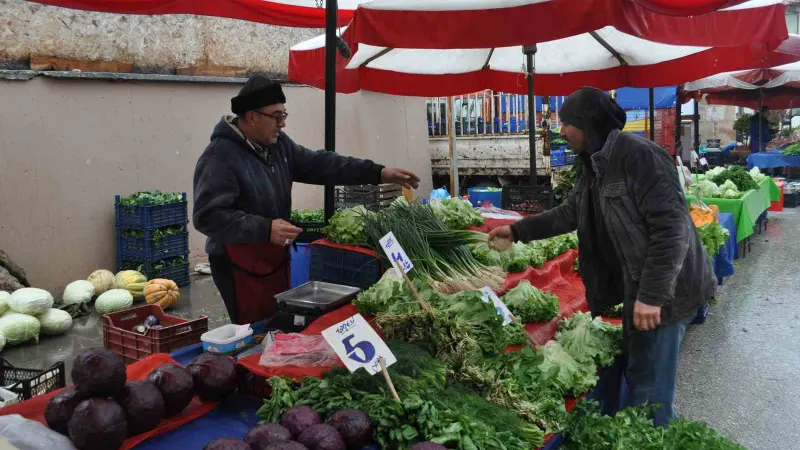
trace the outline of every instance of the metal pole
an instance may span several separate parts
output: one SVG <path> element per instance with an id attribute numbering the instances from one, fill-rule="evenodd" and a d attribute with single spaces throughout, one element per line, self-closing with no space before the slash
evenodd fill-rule
<path id="1" fill-rule="evenodd" d="M 451 164 L 450 171 L 450 188 L 451 196 L 455 197 L 459 197 L 459 190 L 458 169 L 456 143 L 454 123 L 452 112 L 454 108 L 454 100 L 452 96 L 448 96 L 447 99 L 447 117 L 448 123 L 447 127 L 449 140 L 449 151 Z"/>
<path id="2" fill-rule="evenodd" d="M 649 132 L 650 136 L 650 140 L 654 142 L 655 140 L 655 119 L 654 96 L 654 88 L 649 88 L 649 126 L 650 128 Z"/>
<path id="3" fill-rule="evenodd" d="M 324 144 L 327 151 L 335 152 L 336 98 L 336 60 L 337 50 L 336 45 L 337 39 L 337 0 L 326 0 L 326 35 L 325 58 L 325 111 Z M 324 206 L 326 224 L 334 213 L 334 185 L 325 185 L 324 190 Z"/>
<path id="4" fill-rule="evenodd" d="M 700 119 L 699 108 L 699 102 L 695 99 L 694 106 L 694 115 L 693 119 L 694 125 L 694 149 L 699 155 L 700 149 L 700 136 L 699 123 Z"/>
<path id="5" fill-rule="evenodd" d="M 535 106 L 534 83 L 534 56 L 537 50 L 536 44 L 528 46 L 524 46 L 523 51 L 526 56 L 526 66 L 528 86 L 528 96 L 527 100 L 528 106 L 528 126 L 530 157 L 530 186 L 537 186 L 536 147 L 536 121 Z"/>
<path id="6" fill-rule="evenodd" d="M 679 154 L 678 149 L 682 150 L 681 141 L 681 132 L 682 126 L 681 113 L 682 105 L 680 102 L 680 93 L 681 87 L 677 85 L 676 90 L 676 103 L 675 101 L 676 109 L 675 117 L 674 136 L 674 144 L 676 157 L 682 158 L 682 154 Z"/>

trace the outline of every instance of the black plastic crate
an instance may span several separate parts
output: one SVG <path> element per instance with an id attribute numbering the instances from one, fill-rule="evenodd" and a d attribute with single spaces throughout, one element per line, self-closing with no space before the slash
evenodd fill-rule
<path id="1" fill-rule="evenodd" d="M 570 152 L 566 152 L 565 155 L 565 159 L 566 165 L 574 165 L 576 162 L 576 156 L 575 154 Z"/>
<path id="2" fill-rule="evenodd" d="M 185 262 L 178 264 L 170 265 L 163 268 L 158 267 L 160 260 L 152 261 L 144 261 L 129 259 L 118 258 L 117 265 L 117 270 L 135 270 L 144 274 L 149 280 L 159 278 L 172 280 L 179 286 L 184 286 L 188 285 L 190 280 L 189 273 L 189 268 L 188 253 L 182 256 Z"/>
<path id="3" fill-rule="evenodd" d="M 188 223 L 188 213 L 186 193 L 183 193 L 181 202 L 163 205 L 146 206 L 129 206 L 120 204 L 120 195 L 115 195 L 115 217 L 116 225 L 120 227 L 131 228 L 159 228 L 172 225 L 180 225 Z"/>
<path id="4" fill-rule="evenodd" d="M 360 206 L 373 211 L 385 208 L 389 206 L 399 197 L 403 195 L 401 186 L 384 184 L 382 185 L 366 185 L 340 186 L 335 189 L 335 209 L 340 210 Z"/>
<path id="5" fill-rule="evenodd" d="M 295 224 L 295 225 L 303 229 L 303 230 L 294 241 L 300 243 L 310 243 L 315 241 L 326 237 L 326 233 L 324 231 L 325 223 L 299 223 Z"/>
<path id="6" fill-rule="evenodd" d="M 793 208 L 797 207 L 800 200 L 800 193 L 784 193 L 784 208 Z"/>
<path id="7" fill-rule="evenodd" d="M 176 256 L 186 255 L 189 251 L 188 231 L 186 231 L 184 225 L 184 232 L 159 238 L 152 237 L 156 230 L 147 229 L 143 230 L 133 230 L 143 234 L 145 237 L 133 237 L 125 236 L 127 229 L 117 227 L 117 255 L 123 259 L 132 259 L 146 261 L 151 261 Z"/>
<path id="8" fill-rule="evenodd" d="M 507 210 L 520 212 L 535 213 L 540 213 L 552 209 L 554 202 L 554 192 L 551 186 L 504 186 L 502 189 L 502 208 Z"/>
<path id="9" fill-rule="evenodd" d="M 367 289 L 380 280 L 382 273 L 382 264 L 379 258 L 354 251 L 334 248 L 321 245 L 312 245 L 309 280 L 326 282 L 357 287 L 363 289 Z"/>
<path id="10" fill-rule="evenodd" d="M 0 384 L 6 389 L 18 394 L 21 400 L 28 400 L 35 396 L 45 394 L 66 387 L 66 375 L 64 362 L 59 362 L 44 370 L 17 368 L 4 358 L 0 358 Z"/>

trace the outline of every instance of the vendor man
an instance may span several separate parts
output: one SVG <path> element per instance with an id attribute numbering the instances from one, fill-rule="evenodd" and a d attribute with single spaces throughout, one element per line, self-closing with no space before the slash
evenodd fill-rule
<path id="1" fill-rule="evenodd" d="M 764 106 L 750 118 L 750 140 L 751 152 L 754 153 L 762 152 L 766 151 L 767 145 L 773 138 L 775 131 L 772 124 L 767 117 L 768 108 Z"/>
<path id="2" fill-rule="evenodd" d="M 297 144 L 282 131 L 287 121 L 286 99 L 280 85 L 262 76 L 252 76 L 231 103 L 233 116 L 224 116 L 213 130 L 210 143 L 197 162 L 194 175 L 194 199 L 193 222 L 196 229 L 207 236 L 206 246 L 213 278 L 233 323 L 246 324 L 270 318 L 277 312 L 274 295 L 288 290 L 290 277 L 289 246 L 302 230 L 290 223 L 292 183 L 296 182 L 320 185 L 350 185 L 392 183 L 416 189 L 420 180 L 416 175 L 406 170 L 385 168 L 369 160 L 358 159 L 323 150 L 313 151 Z"/>
<path id="3" fill-rule="evenodd" d="M 505 238 L 524 242 L 548 238 L 577 230 L 579 241 L 580 268 L 590 309 L 595 316 L 622 302 L 624 326 L 623 353 L 627 358 L 626 373 L 633 405 L 659 404 L 653 418 L 656 425 L 665 426 L 672 417 L 679 349 L 685 330 L 700 305 L 714 295 L 716 283 L 712 267 L 690 215 L 678 178 L 674 161 L 661 147 L 631 133 L 622 132 L 626 119 L 626 113 L 601 90 L 583 87 L 568 97 L 559 112 L 562 123 L 561 134 L 583 162 L 583 171 L 571 193 L 561 206 L 542 214 L 521 219 L 513 225 L 497 228 L 490 233 L 490 239 Z"/>

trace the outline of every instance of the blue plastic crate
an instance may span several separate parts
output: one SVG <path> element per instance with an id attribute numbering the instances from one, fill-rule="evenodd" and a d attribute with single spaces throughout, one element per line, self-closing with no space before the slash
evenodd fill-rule
<path id="1" fill-rule="evenodd" d="M 318 245 L 311 245 L 311 261 L 309 275 L 309 280 L 340 284 L 367 289 L 380 280 L 382 273 L 382 268 L 380 259 L 357 252 Z"/>
<path id="2" fill-rule="evenodd" d="M 184 263 L 167 267 L 160 271 L 155 269 L 154 266 L 158 261 L 144 261 L 133 259 L 124 258 L 117 257 L 117 270 L 138 270 L 146 276 L 148 280 L 159 278 L 172 280 L 179 286 L 185 286 L 189 284 L 189 269 L 188 254 L 178 256 L 184 256 Z"/>
<path id="3" fill-rule="evenodd" d="M 557 167 L 566 165 L 566 156 L 564 150 L 555 150 L 551 152 L 550 161 L 551 167 Z"/>
<path id="4" fill-rule="evenodd" d="M 157 240 L 152 237 L 154 230 L 147 229 L 143 230 L 145 237 L 128 237 L 124 236 L 126 229 L 117 226 L 117 256 L 123 259 L 132 259 L 144 261 L 152 261 L 170 257 L 183 255 L 189 253 L 188 231 L 178 234 L 167 236 Z"/>
<path id="5" fill-rule="evenodd" d="M 115 221 L 117 226 L 128 228 L 138 228 L 142 229 L 149 228 L 159 228 L 172 225 L 180 225 L 188 223 L 188 213 L 186 193 L 183 193 L 181 202 L 164 205 L 146 206 L 129 206 L 120 204 L 120 195 L 115 195 Z"/>

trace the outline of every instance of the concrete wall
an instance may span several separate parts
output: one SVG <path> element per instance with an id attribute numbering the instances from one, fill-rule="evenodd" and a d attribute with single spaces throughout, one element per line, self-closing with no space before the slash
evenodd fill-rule
<path id="1" fill-rule="evenodd" d="M 229 109 L 229 101 L 240 85 L 212 84 L 66 80 L 41 77 L 28 81 L 0 81 L 0 246 L 27 270 L 33 284 L 59 294 L 65 283 L 85 277 L 96 268 L 115 269 L 115 252 L 113 206 L 115 193 L 125 194 L 144 189 L 187 192 L 191 196 L 193 170 L 215 124 Z M 390 166 L 405 166 L 417 172 L 424 181 L 420 193 L 431 192 L 430 154 L 426 130 L 424 100 L 367 93 L 338 97 L 337 148 L 344 154 L 371 158 Z M 286 87 L 287 109 L 291 114 L 286 131 L 298 142 L 315 149 L 323 146 L 323 92 L 308 87 Z M 322 206 L 322 187 L 295 185 L 293 198 L 295 208 L 317 208 Z M 204 237 L 192 229 L 190 243 L 193 256 L 202 255 Z"/>
<path id="2" fill-rule="evenodd" d="M 183 15 L 148 16 L 122 15 L 91 12 L 48 6 L 21 0 L 0 0 L 0 65 L 26 60 L 33 56 L 42 56 L 132 63 L 144 72 L 160 72 L 184 65 L 206 64 L 244 67 L 251 70 L 285 75 L 287 71 L 289 46 L 321 34 L 322 30 L 280 27 L 230 19 Z"/>

